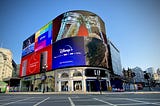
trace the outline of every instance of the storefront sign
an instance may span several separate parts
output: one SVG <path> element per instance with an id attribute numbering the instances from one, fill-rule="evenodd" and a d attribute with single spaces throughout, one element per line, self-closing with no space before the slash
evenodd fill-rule
<path id="1" fill-rule="evenodd" d="M 90 77 L 98 77 L 96 76 L 105 77 L 106 75 L 106 70 L 96 69 L 85 69 L 85 76 Z"/>

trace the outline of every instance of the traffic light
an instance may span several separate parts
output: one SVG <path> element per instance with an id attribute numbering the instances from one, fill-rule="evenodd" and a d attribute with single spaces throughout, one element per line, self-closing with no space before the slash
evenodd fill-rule
<path id="1" fill-rule="evenodd" d="M 149 79 L 150 77 L 148 73 L 145 73 L 144 76 L 145 79 Z"/>
<path id="2" fill-rule="evenodd" d="M 131 73 L 132 75 L 132 71 L 130 70 L 128 70 L 128 77 L 131 78 L 132 77 Z"/>

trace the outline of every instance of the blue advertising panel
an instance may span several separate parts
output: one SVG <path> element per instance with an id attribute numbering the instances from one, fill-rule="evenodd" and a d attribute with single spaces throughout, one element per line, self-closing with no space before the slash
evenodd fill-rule
<path id="1" fill-rule="evenodd" d="M 35 51 L 34 50 L 35 42 L 34 44 L 35 38 L 35 34 L 33 35 L 27 39 L 23 42 L 22 54 L 22 58 L 23 57 Z"/>
<path id="2" fill-rule="evenodd" d="M 53 44 L 52 48 L 53 52 L 51 53 L 53 53 L 52 58 L 52 68 L 54 69 L 66 67 L 75 66 L 81 66 L 87 64 L 85 63 L 85 59 L 84 42 L 84 37 L 73 37 L 69 38 L 66 38 L 58 41 L 54 43 Z"/>

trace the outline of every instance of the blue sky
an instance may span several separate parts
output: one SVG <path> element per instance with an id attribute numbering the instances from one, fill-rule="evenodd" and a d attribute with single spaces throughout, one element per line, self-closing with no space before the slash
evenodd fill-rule
<path id="1" fill-rule="evenodd" d="M 131 67 L 132 68 L 138 66 L 142 68 L 143 70 L 149 67 L 154 67 L 156 70 L 160 65 L 160 0 L 83 0 L 79 1 L 75 0 L 0 0 L 0 47 L 7 48 L 11 50 L 13 54 L 13 59 L 17 62 L 15 63 L 20 63 L 21 55 L 22 51 L 21 50 L 23 41 L 37 31 L 43 26 L 56 17 L 62 13 L 72 10 L 86 10 L 95 13 L 100 16 L 105 23 L 106 30 L 107 36 L 116 46 L 120 51 L 122 66 L 126 68 Z"/>

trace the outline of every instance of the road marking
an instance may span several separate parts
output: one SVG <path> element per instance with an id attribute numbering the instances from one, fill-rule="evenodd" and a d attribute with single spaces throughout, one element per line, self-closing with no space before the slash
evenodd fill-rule
<path id="1" fill-rule="evenodd" d="M 68 97 L 68 98 L 70 102 L 71 106 L 75 106 L 75 105 L 70 97 Z"/>
<path id="2" fill-rule="evenodd" d="M 126 100 L 133 101 L 134 102 L 138 102 L 148 104 L 149 102 L 142 101 L 133 99 L 126 98 Z"/>
<path id="3" fill-rule="evenodd" d="M 160 99 L 156 99 L 148 98 L 135 98 L 133 99 L 144 100 L 158 100 Z"/>
<path id="4" fill-rule="evenodd" d="M 158 103 L 151 103 L 151 102 L 140 101 L 141 100 L 129 99 L 129 98 L 126 98 L 126 100 L 129 100 L 134 102 L 139 102 L 144 104 L 154 104 L 154 105 L 160 105 Z M 136 103 L 135 104 L 136 104 Z M 137 103 L 138 104 L 138 103 Z"/>
<path id="5" fill-rule="evenodd" d="M 76 96 L 71 97 L 73 98 L 80 98 L 78 95 Z"/>
<path id="6" fill-rule="evenodd" d="M 39 102 L 32 106 L 37 106 L 42 103 L 49 99 L 50 97 L 47 98 Z"/>
<path id="7" fill-rule="evenodd" d="M 79 98 L 81 99 L 77 99 L 73 101 L 94 101 L 92 100 L 94 99 L 90 98 L 84 100 L 83 98 Z"/>
<path id="8" fill-rule="evenodd" d="M 117 105 L 104 101 L 96 98 L 92 98 L 94 99 L 101 102 L 105 103 L 112 106 L 117 106 Z"/>
<path id="9" fill-rule="evenodd" d="M 134 102 L 139 102 L 137 103 L 133 103 L 127 104 L 129 103 L 125 104 L 115 104 L 118 105 L 134 105 L 147 104 L 160 105 L 160 102 L 156 102 L 152 103 L 151 102 L 141 101 L 144 100 L 160 100 L 158 99 L 154 99 L 140 98 L 136 98 L 132 99 L 128 98 L 105 98 L 105 100 L 128 100 Z M 142 99 L 142 100 L 135 100 L 137 99 Z"/>
<path id="10" fill-rule="evenodd" d="M 106 105 L 75 105 L 78 106 L 108 106 Z"/>
<path id="11" fill-rule="evenodd" d="M 122 106 L 120 105 L 124 106 L 135 105 L 141 105 L 150 104 L 148 103 L 127 103 L 125 104 L 116 104 L 119 106 L 119 105 Z"/>
<path id="12" fill-rule="evenodd" d="M 15 103 L 26 100 L 33 98 L 34 97 L 30 97 L 28 98 L 19 100 L 14 102 L 10 102 L 5 104 L 3 104 L 0 106 L 4 106 Z"/>
<path id="13" fill-rule="evenodd" d="M 133 103 L 121 104 L 116 104 L 119 106 L 119 105 L 122 106 L 120 105 L 124 106 L 127 105 L 125 106 L 134 105 L 140 105 L 151 104 L 156 105 L 160 105 L 159 103 L 149 103 L 145 102 L 147 103 Z"/>
<path id="14" fill-rule="evenodd" d="M 6 101 L 15 99 L 19 99 L 19 97 L 13 97 L 15 98 L 7 99 L 9 98 L 1 99 L 0 101 Z M 3 98 L 3 97 L 2 96 L 2 98 Z M 21 97 L 21 99 L 22 99 L 22 98 Z"/>

